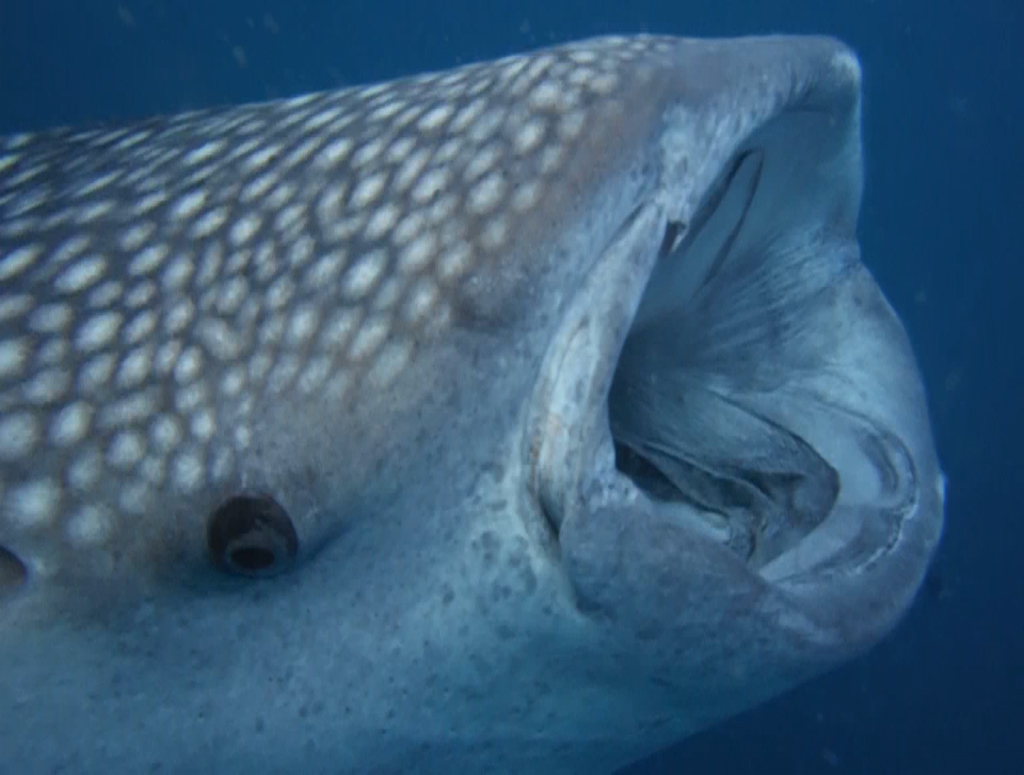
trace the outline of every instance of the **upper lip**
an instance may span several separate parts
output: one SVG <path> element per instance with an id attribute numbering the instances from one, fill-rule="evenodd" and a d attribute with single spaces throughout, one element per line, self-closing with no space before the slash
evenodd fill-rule
<path id="1" fill-rule="evenodd" d="M 531 472 L 531 488 L 556 534 L 562 522 L 582 504 L 582 492 L 588 480 L 593 480 L 601 467 L 614 466 L 606 407 L 615 367 L 657 257 L 666 227 L 663 213 L 654 203 L 644 203 L 635 208 L 610 240 L 570 302 L 558 332 L 549 347 L 531 405 L 534 415 L 528 425 L 528 465 Z"/>

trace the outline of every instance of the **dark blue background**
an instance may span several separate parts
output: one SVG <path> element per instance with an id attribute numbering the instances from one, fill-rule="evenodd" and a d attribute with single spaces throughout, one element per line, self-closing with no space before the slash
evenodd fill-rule
<path id="1" fill-rule="evenodd" d="M 949 479 L 947 530 L 933 576 L 915 609 L 895 634 L 867 657 L 762 708 L 704 733 L 633 773 L 889 773 L 1024 772 L 1020 753 L 1024 673 L 1021 475 L 1022 415 L 1024 252 L 1021 184 L 1024 174 L 1020 127 L 1024 126 L 1023 4 L 1016 0 L 619 0 L 390 0 L 319 2 L 308 0 L 0 0 L 0 133 L 259 99 L 406 74 L 597 33 L 645 31 L 707 36 L 781 31 L 834 33 L 856 46 L 865 64 L 867 187 L 862 223 L 864 256 L 911 330 L 929 388 L 939 447 Z"/>

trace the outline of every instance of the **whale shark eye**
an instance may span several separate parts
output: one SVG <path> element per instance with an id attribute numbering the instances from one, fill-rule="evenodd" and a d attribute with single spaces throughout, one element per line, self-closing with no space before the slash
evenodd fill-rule
<path id="1" fill-rule="evenodd" d="M 213 561 L 225 571 L 245 576 L 258 577 L 272 576 L 287 569 L 295 559 L 298 549 L 298 537 L 288 513 L 274 498 L 264 495 L 235 495 L 223 502 L 211 515 L 207 530 L 207 545 Z"/>
<path id="2" fill-rule="evenodd" d="M 23 562 L 11 551 L 0 545 L 0 597 L 6 592 L 10 592 L 21 587 L 27 578 L 27 569 Z"/>

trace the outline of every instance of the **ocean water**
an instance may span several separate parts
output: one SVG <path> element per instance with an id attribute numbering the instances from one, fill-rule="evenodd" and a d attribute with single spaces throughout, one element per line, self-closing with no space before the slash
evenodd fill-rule
<path id="1" fill-rule="evenodd" d="M 403 75 L 599 33 L 646 31 L 699 35 L 813 31 L 837 35 L 856 47 L 864 64 L 867 185 L 860 229 L 865 259 L 909 328 L 928 386 L 938 447 L 948 478 L 947 530 L 933 572 L 914 609 L 892 637 L 861 659 L 629 770 L 630 775 L 665 773 L 1024 773 L 1020 742 L 1024 727 L 1024 524 L 1019 487 L 1024 486 L 1024 346 L 1024 195 L 1024 86 L 1024 6 L 1017 0 L 666 0 L 492 0 L 382 0 L 351 2 L 206 0 L 1 0 L 0 5 L 0 133 L 254 100 Z"/>

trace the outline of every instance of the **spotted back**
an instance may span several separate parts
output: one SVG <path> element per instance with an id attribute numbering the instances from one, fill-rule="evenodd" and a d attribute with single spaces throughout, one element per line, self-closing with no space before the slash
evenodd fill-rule
<path id="1" fill-rule="evenodd" d="M 555 260 L 543 248 L 617 158 L 615 149 L 650 126 L 652 101 L 636 96 L 672 49 L 668 40 L 608 38 L 421 77 L 274 102 L 160 118 L 129 127 L 49 131 L 0 139 L 0 541 L 41 577 L 59 572 L 72 551 L 80 573 L 108 574 L 131 557 L 178 551 L 218 499 L 245 484 L 245 468 L 272 418 L 286 453 L 302 448 L 302 422 L 323 424 L 326 405 L 334 425 L 343 411 L 358 416 L 369 396 L 396 395 L 412 364 L 455 324 L 480 324 L 529 292 L 531 265 Z M 139 528 L 146 517 L 159 522 L 157 533 Z"/>

